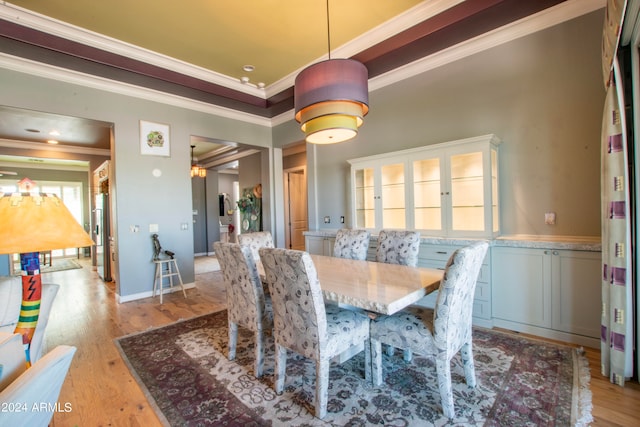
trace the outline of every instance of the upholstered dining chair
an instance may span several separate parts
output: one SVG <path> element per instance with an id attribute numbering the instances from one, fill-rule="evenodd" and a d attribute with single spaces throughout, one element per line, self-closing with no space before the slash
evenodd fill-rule
<path id="1" fill-rule="evenodd" d="M 370 233 L 368 230 L 358 229 L 339 229 L 336 234 L 336 236 L 333 251 L 333 256 L 343 258 L 358 260 L 366 260 L 370 237 Z"/>
<path id="2" fill-rule="evenodd" d="M 270 298 L 264 294 L 263 287 L 250 248 L 233 243 L 214 242 L 214 250 L 218 258 L 224 278 L 226 288 L 229 344 L 228 360 L 235 360 L 238 332 L 238 327 L 241 326 L 253 332 L 255 336 L 255 351 L 254 374 L 257 379 L 263 375 L 264 357 L 264 333 L 273 329 L 273 315 Z"/>
<path id="3" fill-rule="evenodd" d="M 420 233 L 416 231 L 406 230 L 394 230 L 382 229 L 378 236 L 376 248 L 376 261 L 385 263 L 405 265 L 414 267 L 417 265 L 420 240 Z"/>
<path id="4" fill-rule="evenodd" d="M 376 248 L 376 261 L 384 263 L 404 265 L 415 267 L 417 265 L 420 242 L 420 233 L 416 231 L 406 230 L 398 230 L 382 229 L 378 236 Z M 407 349 L 404 352 L 405 361 L 409 362 L 412 358 L 411 350 Z M 388 345 L 387 354 L 391 357 L 394 353 L 394 347 Z"/>
<path id="5" fill-rule="evenodd" d="M 258 250 L 263 247 L 271 248 L 275 247 L 271 233 L 268 231 L 261 231 L 259 232 L 243 233 L 238 235 L 238 243 L 242 246 L 246 246 L 250 248 L 253 257 L 256 263 L 260 260 L 260 258 Z"/>
<path id="6" fill-rule="evenodd" d="M 472 314 L 475 286 L 488 246 L 488 242 L 479 242 L 455 251 L 448 260 L 442 281 L 440 285 L 434 310 L 412 306 L 392 315 L 379 317 L 371 322 L 370 328 L 373 363 L 372 370 L 374 385 L 382 384 L 381 344 L 387 344 L 396 348 L 407 349 L 417 354 L 435 356 L 439 390 L 444 415 L 453 419 L 455 414 L 452 390 L 450 360 L 460 351 L 468 386 L 474 387 L 476 383 L 472 346 Z"/>
<path id="7" fill-rule="evenodd" d="M 26 367 L 21 334 L 0 333 L 0 398 L 0 402 L 4 410 L 0 411 L 0 426 L 22 426 L 45 427 L 49 425 L 52 419 L 56 405 L 59 405 L 58 398 L 73 357 L 76 351 L 75 347 L 61 345 L 56 347 L 41 358 L 28 369 Z"/>
<path id="8" fill-rule="evenodd" d="M 333 357 L 364 343 L 365 359 L 365 378 L 370 382 L 370 370 L 369 323 L 369 318 L 359 312 L 341 308 L 332 304 L 325 305 L 314 263 L 307 252 L 278 248 L 261 248 L 259 252 L 267 277 L 273 304 L 274 318 L 274 335 L 276 360 L 274 386 L 276 393 L 281 394 L 284 388 L 287 356 L 287 350 L 291 350 L 316 362 L 315 416 L 321 419 L 327 414 L 329 371 L 330 361 Z"/>

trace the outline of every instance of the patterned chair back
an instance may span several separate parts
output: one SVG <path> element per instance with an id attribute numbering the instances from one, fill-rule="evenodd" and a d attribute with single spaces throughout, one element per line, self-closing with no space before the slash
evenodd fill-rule
<path id="1" fill-rule="evenodd" d="M 238 235 L 238 243 L 242 246 L 246 246 L 250 248 L 254 261 L 258 262 L 260 259 L 258 250 L 263 247 L 271 248 L 275 247 L 271 233 L 268 231 L 262 231 L 260 232 L 243 233 Z"/>
<path id="2" fill-rule="evenodd" d="M 379 233 L 376 250 L 376 261 L 385 263 L 405 265 L 414 267 L 417 265 L 420 240 L 420 233 L 416 231 L 404 230 L 383 230 Z"/>
<path id="3" fill-rule="evenodd" d="M 281 345 L 308 358 L 319 359 L 321 346 L 326 345 L 327 335 L 327 323 L 324 302 L 316 269 L 309 254 L 302 251 L 278 248 L 273 249 L 263 248 L 259 251 L 266 274 L 266 280 L 268 284 L 272 300 L 274 319 L 274 339 Z"/>
<path id="4" fill-rule="evenodd" d="M 233 243 L 214 242 L 214 250 L 220 264 L 226 287 L 229 320 L 253 331 L 265 329 L 270 326 L 269 316 L 265 308 L 265 297 L 261 281 L 250 248 Z"/>
<path id="5" fill-rule="evenodd" d="M 370 237 L 370 232 L 366 230 L 356 229 L 339 229 L 336 235 L 333 252 L 333 256 L 343 258 L 358 260 L 366 260 Z"/>
<path id="6" fill-rule="evenodd" d="M 461 347 L 465 343 L 471 341 L 473 303 L 475 288 L 481 267 L 488 248 L 488 242 L 478 242 L 457 250 L 452 254 L 447 263 L 444 275 L 439 288 L 434 314 L 434 340 L 436 345 L 441 351 L 446 350 L 448 357 L 452 357 Z"/>

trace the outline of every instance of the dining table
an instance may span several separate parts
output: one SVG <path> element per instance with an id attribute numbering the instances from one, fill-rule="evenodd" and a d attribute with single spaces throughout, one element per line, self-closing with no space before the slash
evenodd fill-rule
<path id="1" fill-rule="evenodd" d="M 430 293 L 437 290 L 443 277 L 443 270 L 433 268 L 415 267 L 364 260 L 356 260 L 312 254 L 310 256 L 315 266 L 325 302 L 342 304 L 362 309 L 374 314 L 381 314 L 388 315 L 393 314 L 414 303 Z M 260 262 L 258 268 L 260 275 L 264 278 L 264 270 Z"/>

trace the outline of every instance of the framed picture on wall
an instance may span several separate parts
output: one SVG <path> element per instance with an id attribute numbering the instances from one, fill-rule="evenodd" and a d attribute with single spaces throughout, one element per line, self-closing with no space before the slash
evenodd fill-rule
<path id="1" fill-rule="evenodd" d="M 143 155 L 170 156 L 170 129 L 169 125 L 150 122 L 140 120 L 140 148 L 142 156 Z"/>

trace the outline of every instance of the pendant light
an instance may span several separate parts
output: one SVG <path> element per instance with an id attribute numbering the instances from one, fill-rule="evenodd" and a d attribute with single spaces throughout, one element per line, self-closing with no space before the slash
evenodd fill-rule
<path id="1" fill-rule="evenodd" d="M 299 73 L 295 80 L 294 91 L 295 118 L 301 125 L 301 129 L 306 135 L 305 140 L 310 143 L 327 144 L 342 142 L 353 138 L 357 135 L 358 129 L 363 123 L 363 117 L 369 112 L 368 101 L 368 69 L 361 63 L 351 59 L 331 59 L 330 31 L 329 20 L 329 0 L 326 3 L 327 16 L 328 60 L 311 65 Z"/>
<path id="2" fill-rule="evenodd" d="M 207 173 L 206 169 L 195 164 L 194 165 L 193 158 L 193 151 L 195 147 L 195 145 L 191 145 L 191 178 L 196 177 L 205 178 Z"/>

